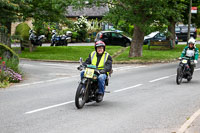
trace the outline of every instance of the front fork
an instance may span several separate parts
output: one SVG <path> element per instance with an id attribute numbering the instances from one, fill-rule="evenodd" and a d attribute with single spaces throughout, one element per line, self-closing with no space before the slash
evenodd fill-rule
<path id="1" fill-rule="evenodd" d="M 82 83 L 85 88 L 84 95 L 85 102 L 86 101 L 88 100 L 89 93 L 90 81 L 92 79 L 83 78 L 81 81 L 81 85 Z"/>

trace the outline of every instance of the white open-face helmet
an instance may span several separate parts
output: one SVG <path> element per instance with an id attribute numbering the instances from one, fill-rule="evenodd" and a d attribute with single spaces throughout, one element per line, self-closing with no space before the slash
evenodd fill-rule
<path id="1" fill-rule="evenodd" d="M 194 48 L 196 43 L 196 42 L 194 38 L 192 37 L 188 40 L 188 44 L 194 44 Z"/>
<path id="2" fill-rule="evenodd" d="M 56 30 L 52 30 L 52 34 L 55 34 L 56 32 Z"/>

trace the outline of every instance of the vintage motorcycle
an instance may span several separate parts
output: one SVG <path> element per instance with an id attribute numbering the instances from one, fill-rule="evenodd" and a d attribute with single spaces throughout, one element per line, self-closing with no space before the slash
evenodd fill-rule
<path id="1" fill-rule="evenodd" d="M 186 57 L 182 57 L 180 60 L 179 67 L 178 65 L 177 71 L 176 82 L 178 85 L 182 83 L 182 79 L 185 78 L 183 79 L 187 79 L 188 82 L 191 81 L 192 77 L 190 65 L 188 64 L 195 65 L 193 60 L 190 59 Z"/>
<path id="2" fill-rule="evenodd" d="M 42 46 L 43 40 L 45 39 L 45 35 L 36 36 L 33 30 L 30 30 L 29 33 L 29 39 L 34 46 Z"/>
<path id="3" fill-rule="evenodd" d="M 97 97 L 98 95 L 98 83 L 97 78 L 98 80 L 98 75 L 100 74 L 99 70 L 93 65 L 89 65 L 83 66 L 82 63 L 82 59 L 80 59 L 80 63 L 81 63 L 80 67 L 78 67 L 78 70 L 83 71 L 81 70 L 85 70 L 84 75 L 80 82 L 76 92 L 75 99 L 75 104 L 78 109 L 81 109 L 85 104 L 86 103 L 94 101 L 96 101 L 98 103 L 102 101 L 98 101 Z M 108 86 L 109 77 L 107 76 L 106 82 L 105 85 L 105 89 L 107 85 Z M 104 91 L 108 93 L 110 92 L 106 91 Z"/>

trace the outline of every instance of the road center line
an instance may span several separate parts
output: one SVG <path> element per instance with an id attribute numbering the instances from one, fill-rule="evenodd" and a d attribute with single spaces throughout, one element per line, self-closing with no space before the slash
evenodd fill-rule
<path id="1" fill-rule="evenodd" d="M 184 133 L 186 130 L 191 124 L 200 114 L 200 109 L 194 113 L 190 118 L 190 119 L 185 122 L 178 131 L 177 133 Z"/>
<path id="2" fill-rule="evenodd" d="M 144 84 L 138 84 L 134 86 L 132 86 L 118 90 L 114 91 L 115 92 L 119 92 L 127 90 L 138 87 Z"/>
<path id="3" fill-rule="evenodd" d="M 149 82 L 153 83 L 151 82 L 154 82 L 165 79 L 169 78 L 169 76 L 164 76 L 166 77 L 163 77 L 149 81 Z"/>
<path id="4" fill-rule="evenodd" d="M 71 101 L 63 103 L 50 106 L 38 109 L 27 112 L 24 114 L 30 114 L 34 113 L 45 110 L 57 107 L 69 104 L 74 102 L 75 101 Z"/>
<path id="5" fill-rule="evenodd" d="M 176 75 L 177 74 L 172 74 L 174 75 L 171 75 L 163 77 L 149 81 L 150 82 L 152 82 L 150 83 L 158 81 L 169 78 Z"/>
<path id="6" fill-rule="evenodd" d="M 61 106 L 66 105 L 72 103 L 74 103 L 74 101 L 69 101 L 67 102 L 58 104 L 50 106 L 49 106 L 42 108 L 37 109 L 23 113 L 26 114 L 30 114 L 38 112 L 49 109 Z M 134 86 L 133 86 L 118 90 L 117 90 L 113 92 L 119 92 L 123 91 L 137 87 L 141 86 L 142 85 L 144 84 L 139 84 Z"/>
<path id="7" fill-rule="evenodd" d="M 136 67 L 131 66 L 127 66 L 125 67 L 121 67 L 113 68 L 114 71 L 126 70 L 130 69 L 134 69 L 143 68 L 147 66 L 134 66 Z"/>
<path id="8" fill-rule="evenodd" d="M 200 70 L 200 68 L 198 68 L 193 71 L 197 71 Z"/>

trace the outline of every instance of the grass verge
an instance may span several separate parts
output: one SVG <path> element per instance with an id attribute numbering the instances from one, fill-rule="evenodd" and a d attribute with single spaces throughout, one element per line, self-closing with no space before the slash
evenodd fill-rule
<path id="1" fill-rule="evenodd" d="M 167 62 L 174 61 L 179 57 L 180 57 L 182 51 L 185 46 L 186 45 L 176 45 L 175 49 L 170 49 L 165 47 L 153 46 L 149 51 L 147 45 L 143 45 L 143 52 L 142 57 L 136 57 L 132 58 L 128 57 L 129 53 L 130 47 L 129 47 L 124 50 L 123 51 L 124 47 L 116 46 L 106 46 L 106 51 L 110 53 L 110 55 L 115 57 L 113 59 L 115 63 L 148 63 L 163 62 Z M 20 58 L 24 58 L 38 60 L 50 60 L 69 61 L 78 61 L 81 56 L 84 60 L 88 57 L 89 53 L 93 51 L 95 47 L 91 46 L 68 46 L 66 47 L 39 47 L 33 52 L 29 52 L 28 48 L 20 54 L 19 53 Z M 200 44 L 196 46 L 200 49 Z M 116 56 L 116 53 L 120 55 Z"/>
<path id="2" fill-rule="evenodd" d="M 173 49 L 168 49 L 170 48 L 155 46 L 150 48 L 152 49 L 148 50 L 148 46 L 146 45 L 144 45 L 143 48 L 143 52 L 142 57 L 134 57 L 132 58 L 128 57 L 130 48 L 127 49 L 121 54 L 114 59 L 115 62 L 128 63 L 149 63 L 164 62 L 168 62 L 175 61 L 179 56 L 180 58 L 181 53 L 183 49 L 186 45 L 175 45 L 177 46 Z M 200 48 L 200 45 L 197 45 L 198 48 Z"/>
<path id="3" fill-rule="evenodd" d="M 35 51 L 30 53 L 28 49 L 26 49 L 19 54 L 20 58 L 32 59 L 37 60 L 53 60 L 70 61 L 77 61 L 82 57 L 84 61 L 89 55 L 93 50 L 94 52 L 94 47 L 92 46 L 68 46 L 66 47 L 59 46 L 55 47 L 37 47 Z M 124 47 L 116 46 L 106 46 L 106 50 L 111 56 L 115 54 L 118 51 Z M 18 51 L 17 49 L 14 50 Z"/>

